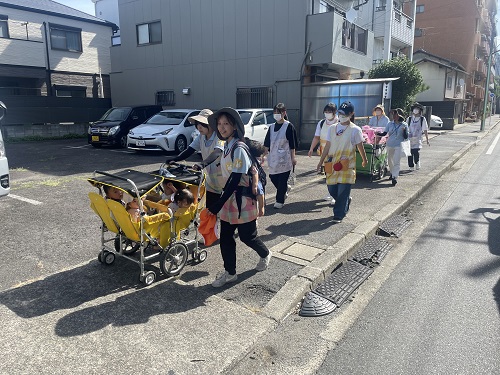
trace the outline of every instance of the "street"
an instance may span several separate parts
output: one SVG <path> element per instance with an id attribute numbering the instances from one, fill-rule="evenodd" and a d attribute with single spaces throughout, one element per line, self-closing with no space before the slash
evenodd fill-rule
<path id="1" fill-rule="evenodd" d="M 394 249 L 349 302 L 330 315 L 314 318 L 299 317 L 295 308 L 285 320 L 277 322 L 262 314 L 283 288 L 303 269 L 304 262 L 286 261 L 277 251 L 267 272 L 255 273 L 256 255 L 238 242 L 238 283 L 216 290 L 209 285 L 223 266 L 217 246 L 210 248 L 206 262 L 188 265 L 177 278 L 161 278 L 148 288 L 138 282 L 138 267 L 120 258 L 109 268 L 96 261 L 100 245 L 99 220 L 89 207 L 87 192 L 96 190 L 85 180 L 97 169 L 110 171 L 131 168 L 147 172 L 157 169 L 166 156 L 158 154 L 137 154 L 115 149 L 92 149 L 82 140 L 52 141 L 7 145 L 13 183 L 13 196 L 0 200 L 0 210 L 8 219 L 3 221 L 0 243 L 4 256 L 0 280 L 1 350 L 12 354 L 0 366 L 1 374 L 52 373 L 55 365 L 63 373 L 135 373 L 140 370 L 159 374 L 232 373 L 329 373 L 413 373 L 416 365 L 428 372 L 482 373 L 469 371 L 475 355 L 485 361 L 484 373 L 498 366 L 498 327 L 498 305 L 493 298 L 493 287 L 498 295 L 498 251 L 490 245 L 497 241 L 498 176 L 491 173 L 498 146 L 486 155 L 499 129 L 495 128 L 405 211 L 414 222 L 401 238 L 393 239 Z M 273 184 L 268 184 L 267 214 L 259 220 L 259 231 L 267 246 L 274 249 L 290 239 L 324 252 L 358 226 L 410 194 L 416 184 L 477 139 L 473 129 L 435 135 L 431 140 L 432 147 L 423 150 L 423 171 L 402 174 L 399 186 L 392 188 L 388 179 L 372 182 L 360 176 L 352 193 L 354 203 L 344 223 L 331 225 L 331 209 L 323 199 L 327 189 L 314 170 L 317 160 L 300 153 L 297 183 L 283 210 L 273 210 Z M 429 357 L 428 368 L 419 363 Z M 452 342 L 456 348 L 447 351 Z"/>

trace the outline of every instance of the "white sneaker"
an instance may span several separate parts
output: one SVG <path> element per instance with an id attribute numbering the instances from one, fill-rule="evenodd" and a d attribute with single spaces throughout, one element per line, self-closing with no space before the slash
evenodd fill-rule
<path id="1" fill-rule="evenodd" d="M 227 283 L 233 282 L 237 280 L 237 275 L 230 275 L 226 270 L 225 272 L 218 275 L 211 285 L 216 288 L 221 287 Z"/>
<path id="2" fill-rule="evenodd" d="M 327 201 L 331 201 L 333 199 L 332 196 L 329 195 L 325 197 L 324 200 Z"/>
<path id="3" fill-rule="evenodd" d="M 272 257 L 272 254 L 270 250 L 268 256 L 264 258 L 260 258 L 259 262 L 258 263 L 255 268 L 256 271 L 262 271 L 266 270 Z"/>
<path id="4" fill-rule="evenodd" d="M 336 201 L 333 197 L 332 199 L 331 197 L 330 206 L 334 206 L 336 202 Z"/>
<path id="5" fill-rule="evenodd" d="M 277 209 L 281 209 L 284 205 L 285 204 L 276 202 L 274 205 L 274 208 Z"/>
<path id="6" fill-rule="evenodd" d="M 415 166 L 416 170 L 418 170 L 420 169 L 420 161 L 416 163 L 416 168 Z"/>

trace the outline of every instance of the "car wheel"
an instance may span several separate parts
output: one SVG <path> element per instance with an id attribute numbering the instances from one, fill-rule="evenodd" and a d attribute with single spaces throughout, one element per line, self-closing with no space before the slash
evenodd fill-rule
<path id="1" fill-rule="evenodd" d="M 175 142 L 175 151 L 178 153 L 180 153 L 184 151 L 187 147 L 187 142 L 186 138 L 182 135 L 178 137 Z"/>
<path id="2" fill-rule="evenodd" d="M 119 144 L 118 144 L 120 148 L 127 148 L 127 134 L 126 134 L 122 136 L 121 136 L 119 140 Z"/>

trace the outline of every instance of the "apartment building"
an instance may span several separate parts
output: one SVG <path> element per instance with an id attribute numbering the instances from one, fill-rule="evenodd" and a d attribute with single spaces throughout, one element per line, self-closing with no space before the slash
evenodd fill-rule
<path id="1" fill-rule="evenodd" d="M 93 107 L 97 107 L 97 112 L 102 113 L 101 106 L 109 108 L 111 92 L 109 78 L 111 67 L 110 49 L 112 36 L 116 26 L 111 23 L 50 0 L 11 0 L 0 2 L 0 97 L 9 109 L 9 115 L 5 118 L 4 123 L 39 123 L 73 121 L 85 121 L 89 118 L 95 119 Z"/>
<path id="2" fill-rule="evenodd" d="M 485 97 L 490 96 L 485 92 L 488 64 L 488 58 L 493 54 L 490 75 L 490 84 L 494 79 L 494 54 L 495 50 L 494 39 L 496 37 L 495 20 L 497 5 L 497 0 L 454 0 L 452 5 L 448 0 L 418 0 L 416 12 L 415 49 L 420 49 L 445 59 L 453 61 L 461 65 L 467 73 L 465 84 L 466 111 L 468 115 L 481 114 Z"/>

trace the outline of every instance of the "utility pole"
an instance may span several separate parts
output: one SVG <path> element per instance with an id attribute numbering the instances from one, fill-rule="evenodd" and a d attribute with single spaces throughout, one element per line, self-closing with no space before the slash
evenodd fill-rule
<path id="1" fill-rule="evenodd" d="M 489 84 L 492 59 L 492 55 L 500 51 L 500 49 L 497 49 L 493 50 L 493 39 L 491 39 L 491 43 L 490 43 L 492 51 L 489 53 L 488 60 L 487 73 L 485 87 L 485 91 L 483 104 L 483 108 L 481 120 L 480 131 L 484 131 L 485 129 L 485 122 L 487 103 L 489 99 L 489 88 L 490 82 Z"/>

